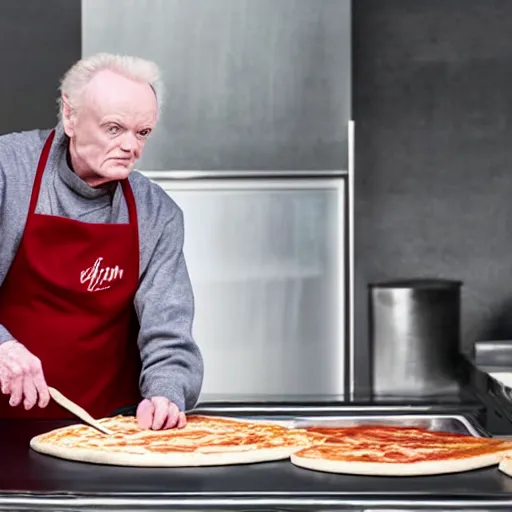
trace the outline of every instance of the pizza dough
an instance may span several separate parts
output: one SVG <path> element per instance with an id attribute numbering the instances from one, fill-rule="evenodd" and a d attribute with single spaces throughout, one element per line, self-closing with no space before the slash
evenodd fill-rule
<path id="1" fill-rule="evenodd" d="M 464 472 L 487 467 L 499 464 L 501 459 L 506 452 L 510 453 L 511 449 L 499 450 L 492 450 L 488 453 L 472 455 L 464 454 L 464 458 L 458 458 L 458 454 L 454 452 L 444 460 L 405 462 L 401 463 L 378 460 L 380 457 L 375 457 L 373 462 L 364 461 L 347 458 L 343 450 L 337 450 L 337 447 L 330 447 L 326 445 L 321 447 L 307 449 L 291 455 L 291 462 L 300 467 L 317 471 L 372 476 L 422 476 Z"/>
<path id="2" fill-rule="evenodd" d="M 90 426 L 79 424 L 61 428 L 34 437 L 30 443 L 32 449 L 43 454 L 70 460 L 100 464 L 142 467 L 183 467 L 233 465 L 283 460 L 290 460 L 295 466 L 316 471 L 362 475 L 385 476 L 407 476 L 434 475 L 462 472 L 499 464 L 502 471 L 512 473 L 512 441 L 474 437 L 466 435 L 432 431 L 416 428 L 380 426 L 367 426 L 336 428 L 317 427 L 303 428 L 258 420 L 253 421 L 201 415 L 189 415 L 186 428 L 157 431 L 139 429 L 135 418 L 119 416 L 100 420 L 101 424 L 113 431 L 114 435 L 105 435 Z"/>
<path id="3" fill-rule="evenodd" d="M 125 417 L 121 416 L 100 420 L 101 424 L 113 431 L 114 435 L 106 436 L 89 426 L 80 424 L 61 428 L 32 438 L 29 446 L 37 452 L 69 460 L 101 464 L 143 467 L 174 467 L 231 465 L 288 459 L 292 452 L 307 445 L 306 438 L 299 436 L 288 436 L 288 429 L 281 425 L 259 421 L 247 421 L 198 415 L 188 416 L 187 425 L 182 429 L 173 429 L 158 431 L 139 429 L 135 417 Z"/>
<path id="4" fill-rule="evenodd" d="M 508 476 L 512 477 L 512 454 L 508 454 L 508 455 L 501 459 L 501 460 L 498 467 L 500 471 Z"/>
<path id="5" fill-rule="evenodd" d="M 374 476 L 421 476 L 463 472 L 499 464 L 507 454 L 512 454 L 512 442 L 443 432 L 435 432 L 413 428 L 379 427 L 350 427 L 326 436 L 323 442 L 297 451 L 291 455 L 291 462 L 298 466 L 316 471 Z M 318 432 L 327 429 L 309 429 Z"/>

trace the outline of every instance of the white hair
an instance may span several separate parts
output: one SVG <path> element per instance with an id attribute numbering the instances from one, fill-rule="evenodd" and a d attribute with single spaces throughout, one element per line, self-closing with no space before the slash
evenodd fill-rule
<path id="1" fill-rule="evenodd" d="M 69 104 L 74 109 L 78 104 L 78 100 L 83 90 L 94 76 L 99 72 L 103 70 L 110 70 L 118 73 L 132 80 L 148 83 L 155 93 L 159 110 L 161 106 L 163 99 L 164 88 L 159 68 L 156 63 L 138 57 L 112 54 L 106 53 L 100 53 L 81 59 L 72 66 L 64 75 L 61 80 L 59 89 L 62 95 L 66 96 Z M 61 119 L 63 107 L 61 98 L 58 99 L 59 109 L 59 116 Z"/>

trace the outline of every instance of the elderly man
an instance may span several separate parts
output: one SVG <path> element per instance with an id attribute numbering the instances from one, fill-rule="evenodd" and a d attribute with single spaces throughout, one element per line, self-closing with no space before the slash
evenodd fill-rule
<path id="1" fill-rule="evenodd" d="M 59 121 L 54 130 L 11 133 L 0 137 L 0 382 L 0 417 L 39 418 L 63 418 L 69 415 L 49 398 L 48 386 L 53 386 L 98 418 L 132 405 L 142 428 L 159 429 L 185 426 L 185 411 L 196 405 L 203 379 L 203 358 L 191 335 L 194 308 L 193 295 L 183 253 L 183 218 L 181 210 L 162 189 L 132 169 L 157 122 L 162 89 L 156 64 L 134 57 L 99 54 L 77 62 L 62 78 Z"/>

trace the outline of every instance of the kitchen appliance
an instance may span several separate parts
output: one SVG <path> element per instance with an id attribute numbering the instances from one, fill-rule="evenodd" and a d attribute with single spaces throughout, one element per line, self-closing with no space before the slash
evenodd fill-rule
<path id="1" fill-rule="evenodd" d="M 465 354 L 464 365 L 467 382 L 476 392 L 477 396 L 483 397 L 497 408 L 502 416 L 512 422 L 512 340 L 508 339 L 501 340 L 484 340 L 475 342 L 473 354 Z"/>
<path id="2" fill-rule="evenodd" d="M 345 306 L 344 241 L 340 226 L 344 224 L 344 182 L 336 177 L 308 178 L 276 177 L 266 178 L 179 179 L 164 173 L 147 173 L 164 188 L 183 210 L 185 222 L 185 253 L 194 291 L 196 306 L 194 334 L 205 359 L 205 375 L 201 401 L 255 401 L 304 400 L 324 396 L 339 399 L 343 397 L 344 383 Z"/>
<path id="3" fill-rule="evenodd" d="M 458 369 L 458 362 L 460 339 L 460 302 L 461 282 L 438 279 L 412 279 L 369 284 L 369 315 L 373 394 L 381 396 L 408 396 L 415 397 L 445 395 L 456 392 L 459 388 Z"/>

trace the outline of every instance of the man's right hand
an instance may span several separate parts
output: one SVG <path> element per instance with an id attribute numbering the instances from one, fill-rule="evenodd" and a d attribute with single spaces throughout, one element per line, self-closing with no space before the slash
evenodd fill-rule
<path id="1" fill-rule="evenodd" d="M 17 406 L 23 402 L 23 405 L 26 410 L 32 409 L 37 403 L 42 409 L 48 405 L 50 398 L 49 391 L 44 376 L 41 361 L 20 343 L 15 340 L 11 340 L 0 344 L 0 380 L 1 392 L 6 395 L 10 395 L 9 402 L 11 406 Z"/>

